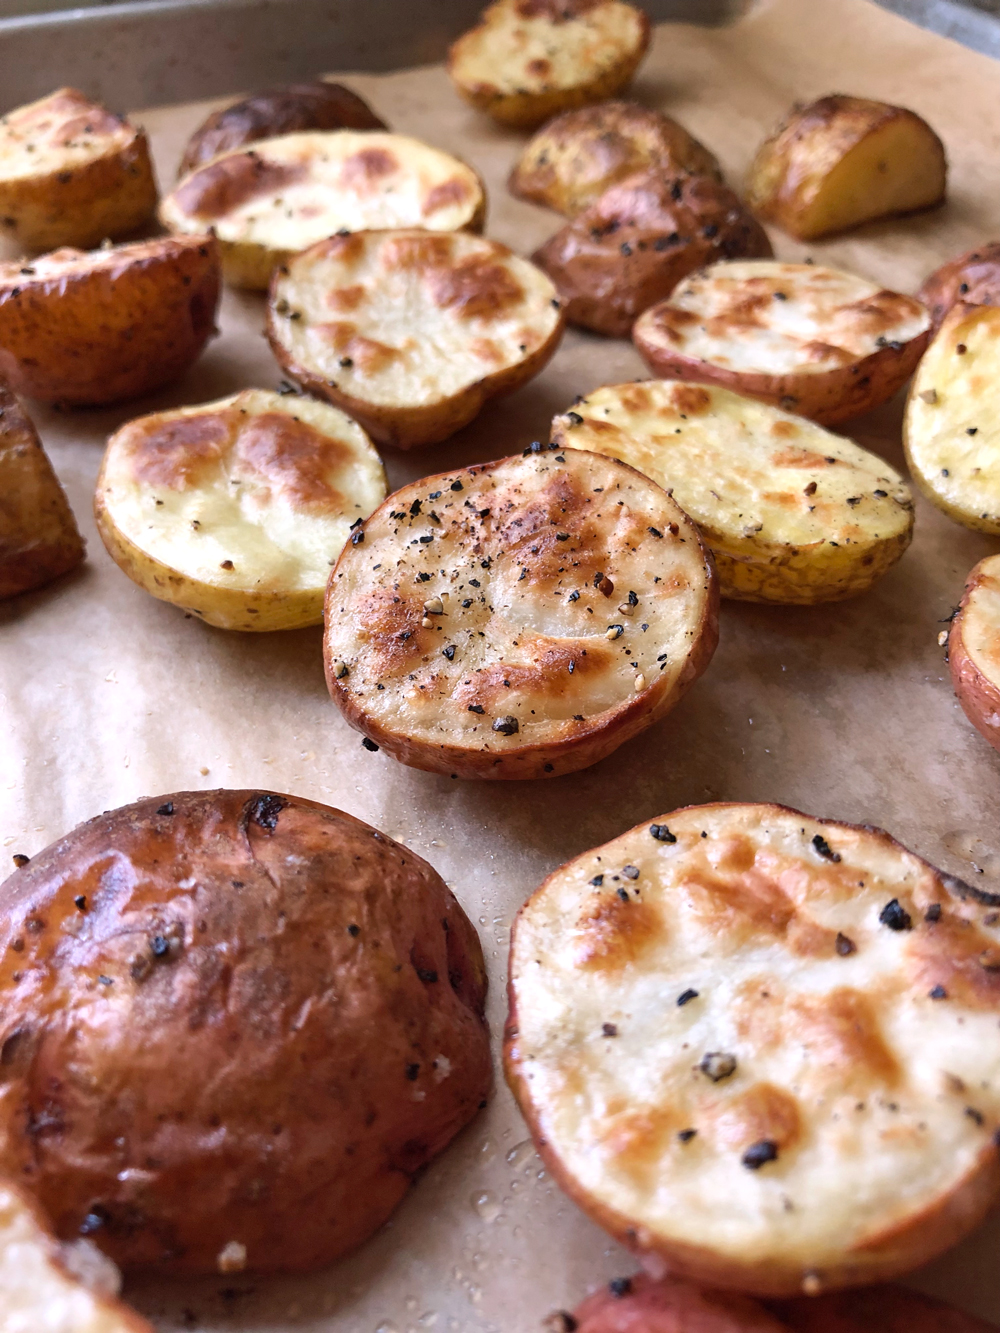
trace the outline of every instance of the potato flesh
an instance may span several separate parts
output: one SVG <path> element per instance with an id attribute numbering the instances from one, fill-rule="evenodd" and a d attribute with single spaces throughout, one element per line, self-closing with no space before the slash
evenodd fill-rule
<path id="1" fill-rule="evenodd" d="M 508 1052 L 508 1073 L 539 1137 L 585 1199 L 638 1230 L 637 1247 L 670 1250 L 694 1245 L 712 1253 L 727 1284 L 776 1294 L 781 1281 L 754 1285 L 753 1266 L 772 1264 L 787 1275 L 789 1291 L 808 1270 L 838 1272 L 845 1261 L 855 1282 L 878 1257 L 864 1248 L 957 1190 L 990 1152 L 1000 1109 L 1000 1057 L 993 1037 L 1000 1008 L 1000 977 L 972 964 L 981 951 L 995 949 L 1000 936 L 987 909 L 948 892 L 937 872 L 879 832 L 818 821 L 778 807 L 723 805 L 689 808 L 659 818 L 677 842 L 658 841 L 644 825 L 559 869 L 528 902 L 516 922 L 511 955 L 513 1037 Z M 698 1068 L 709 1052 L 733 1054 L 736 1071 L 716 1082 Z M 778 1143 L 777 1160 L 750 1171 L 740 1155 L 762 1139 Z M 878 921 L 893 898 L 911 915 L 913 930 L 895 931 Z M 943 903 L 940 932 L 923 918 L 934 902 Z M 910 1251 L 897 1266 L 909 1269 L 926 1256 Z M 835 862 L 817 850 L 816 837 L 841 859 Z M 929 998 L 938 983 L 945 985 L 947 1000 Z M 699 994 L 681 1005 L 677 998 L 692 988 Z"/>
<path id="2" fill-rule="evenodd" d="M 0 120 L 0 182 L 32 179 L 60 171 L 75 170 L 99 158 L 120 152 L 136 138 L 136 131 L 103 108 L 72 89 L 63 89 L 45 98 L 11 112 Z"/>

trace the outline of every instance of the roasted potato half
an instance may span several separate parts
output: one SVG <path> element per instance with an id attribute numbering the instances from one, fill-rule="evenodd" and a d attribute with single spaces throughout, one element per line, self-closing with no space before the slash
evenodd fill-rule
<path id="1" fill-rule="evenodd" d="M 30 419 L 7 387 L 0 383 L 0 599 L 34 589 L 73 569 L 84 559 L 85 547 L 67 499 Z"/>
<path id="2" fill-rule="evenodd" d="M 926 496 L 956 522 L 977 531 L 1000 535 L 1000 425 L 995 406 L 995 385 L 1000 372 L 1000 307 L 972 306 L 959 303 L 950 310 L 918 368 L 908 396 L 903 429 L 904 448 L 913 479 Z"/>
<path id="3" fill-rule="evenodd" d="M 213 403 L 152 414 L 127 423 L 110 438 L 96 487 L 95 512 L 99 534 L 115 562 L 144 590 L 222 629 L 264 631 L 296 628 L 321 622 L 324 592 L 330 571 L 351 531 L 383 501 L 387 490 L 383 466 L 362 427 L 337 409 L 313 399 L 252 389 Z"/>
<path id="4" fill-rule="evenodd" d="M 62 249 L 25 264 L 0 262 L 0 373 L 17 393 L 62 406 L 104 405 L 138 397 L 177 379 L 197 358 L 216 329 L 215 316 L 221 289 L 218 248 L 210 235 L 158 239 L 89 252 Z"/>
<path id="5" fill-rule="evenodd" d="M 758 151 L 748 175 L 746 195 L 751 209 L 799 239 L 808 240 L 849 229 L 874 219 L 925 210 L 941 203 L 945 197 L 947 166 L 944 145 L 925 120 L 912 111 L 873 100 L 833 94 L 795 108 Z"/>
<path id="6" fill-rule="evenodd" d="M 580 451 L 531 448 L 524 455 L 418 481 L 394 493 L 346 546 L 331 578 L 326 601 L 324 650 L 328 686 L 345 719 L 372 743 L 413 767 L 469 778 L 534 778 L 572 772 L 595 762 L 666 714 L 707 665 L 717 642 L 717 585 L 710 561 L 691 522 L 661 488 L 616 460 Z"/>
<path id="7" fill-rule="evenodd" d="M 1000 1195 L 1000 1046 L 995 1039 L 1000 1007 L 1000 933 L 993 898 L 933 868 L 879 829 L 819 820 L 773 804 L 717 804 L 674 810 L 568 862 L 548 878 L 520 911 L 512 928 L 506 1075 L 551 1175 L 591 1217 L 634 1251 L 661 1256 L 673 1274 L 758 1295 L 789 1296 L 892 1278 L 941 1253 L 973 1229 Z"/>
<path id="8" fill-rule="evenodd" d="M 459 38 L 449 50 L 448 71 L 459 95 L 503 125 L 532 128 L 557 113 L 598 102 L 615 95 L 628 84 L 646 52 L 650 38 L 650 21 L 642 10 L 621 0 L 496 0 L 485 9 L 478 25 Z"/>
<path id="9" fill-rule="evenodd" d="M 771 1303 L 771 1308 L 783 1326 L 797 1333 L 995 1333 L 995 1326 L 922 1293 L 895 1285 L 881 1285 L 874 1287 L 833 1293 L 815 1298 L 805 1297 L 790 1301 Z"/>
<path id="10" fill-rule="evenodd" d="M 818 266 L 762 260 L 719 263 L 690 276 L 667 298 L 641 315 L 633 328 L 633 340 L 649 366 L 660 376 L 720 385 L 830 426 L 859 415 L 890 399 L 907 382 L 930 339 L 930 315 L 919 301 L 845 272 Z"/>
<path id="11" fill-rule="evenodd" d="M 437 872 L 409 850 L 357 819 L 312 801 L 265 791 L 216 790 L 155 797 L 95 817 L 37 855 L 0 886 L 0 953 L 4 995 L 0 1040 L 6 1053 L 0 1119 L 0 1162 L 9 1174 L 26 1179 L 63 1238 L 86 1234 L 119 1265 L 177 1273 L 305 1271 L 328 1264 L 372 1235 L 409 1191 L 418 1172 L 474 1117 L 490 1091 L 492 1071 L 484 1008 L 486 977 L 477 932 Z"/>
<path id="12" fill-rule="evenodd" d="M 212 229 L 219 242 L 226 282 L 238 287 L 266 290 L 274 270 L 298 252 L 336 233 L 414 227 L 435 231 L 480 230 L 485 216 L 485 188 L 476 171 L 451 155 L 412 138 L 384 132 L 343 130 L 303 132 L 257 142 L 254 146 L 225 153 L 187 175 L 162 202 L 159 215 L 169 230 L 181 234 Z"/>
<path id="13" fill-rule="evenodd" d="M 552 356 L 563 333 L 563 318 L 552 282 L 539 269 L 498 242 L 465 233 L 439 234 L 413 230 L 360 233 L 327 239 L 285 263 L 273 279 L 268 311 L 268 338 L 280 366 L 309 391 L 336 404 L 362 423 L 377 441 L 406 449 L 445 439 L 474 418 L 488 398 L 515 390 L 539 373 Z"/>
<path id="14" fill-rule="evenodd" d="M 557 1312 L 545 1324 L 546 1333 L 659 1333 L 787 1333 L 787 1329 L 751 1298 L 731 1292 L 706 1290 L 680 1278 L 668 1277 L 655 1280 L 642 1272 L 631 1277 L 614 1279 L 587 1298 L 572 1314 Z"/>
<path id="15" fill-rule="evenodd" d="M 348 129 L 359 130 L 384 130 L 388 128 L 363 99 L 342 84 L 318 81 L 273 87 L 254 94 L 211 114 L 194 133 L 188 142 L 178 173 L 181 178 L 218 155 L 257 141 L 300 131 Z"/>
<path id="16" fill-rule="evenodd" d="M 572 410 L 554 419 L 551 438 L 558 443 L 617 457 L 663 486 L 696 524 L 714 557 L 722 596 L 751 601 L 804 604 L 841 600 L 864 592 L 900 558 L 913 537 L 913 501 L 906 483 L 883 459 L 803 418 L 720 388 L 672 381 L 645 381 L 603 387 L 576 401 Z"/>
<path id="17" fill-rule="evenodd" d="M 945 316 L 956 303 L 960 302 L 971 305 L 1000 305 L 1000 242 L 991 242 L 944 264 L 928 277 L 917 295 L 930 311 L 934 330 L 939 328 Z"/>
<path id="18" fill-rule="evenodd" d="M 0 121 L 0 231 L 27 251 L 39 252 L 63 246 L 91 247 L 108 237 L 121 237 L 148 223 L 153 217 L 158 197 L 146 134 L 73 88 L 63 88 L 43 99 L 7 113 Z"/>
<path id="19" fill-rule="evenodd" d="M 955 692 L 969 720 L 994 748 L 1000 749 L 1000 556 L 995 555 L 978 562 L 969 576 L 959 608 L 952 620 L 948 638 L 949 667 Z"/>
<path id="20" fill-rule="evenodd" d="M 610 187 L 598 200 L 548 240 L 532 257 L 555 281 L 568 321 L 604 335 L 627 337 L 638 314 L 669 295 L 686 275 L 722 257 L 769 257 L 773 251 L 763 228 L 728 187 L 709 176 L 670 176 L 649 169 Z"/>
<path id="21" fill-rule="evenodd" d="M 662 113 L 629 101 L 610 101 L 564 113 L 543 126 L 525 148 L 508 181 L 514 195 L 550 208 L 571 218 L 595 203 L 607 188 L 638 172 L 650 170 L 672 177 L 684 173 L 707 175 L 721 182 L 722 172 L 714 155 L 677 122 Z"/>

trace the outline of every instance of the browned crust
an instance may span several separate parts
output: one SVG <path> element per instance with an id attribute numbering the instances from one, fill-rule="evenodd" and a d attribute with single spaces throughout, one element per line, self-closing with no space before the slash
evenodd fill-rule
<path id="1" fill-rule="evenodd" d="M 964 622 L 969 601 L 982 576 L 984 561 L 980 561 L 970 573 L 957 611 L 952 620 L 948 638 L 948 652 L 949 668 L 954 691 L 968 719 L 976 729 L 995 749 L 1000 750 L 1000 726 L 991 726 L 987 719 L 993 716 L 1000 717 L 1000 682 L 989 677 L 975 664 L 966 648 L 964 640 Z"/>
<path id="2" fill-rule="evenodd" d="M 928 276 L 916 296 L 930 310 L 932 318 L 932 333 L 936 333 L 950 309 L 959 302 L 972 305 L 1000 305 L 1000 242 L 990 242 L 943 264 Z"/>
<path id="3" fill-rule="evenodd" d="M 659 1239 L 645 1231 L 642 1237 L 631 1219 L 599 1202 L 580 1184 L 542 1132 L 531 1098 L 530 1080 L 522 1074 L 515 1054 L 519 1028 L 514 957 L 519 922 L 534 900 L 572 861 L 556 869 L 522 905 L 512 923 L 508 959 L 508 1015 L 504 1029 L 503 1060 L 505 1079 L 528 1126 L 537 1151 L 556 1183 L 582 1210 L 626 1248 L 639 1255 L 657 1255 L 666 1260 L 674 1274 L 703 1284 L 765 1297 L 793 1297 L 818 1282 L 825 1291 L 895 1278 L 938 1256 L 968 1234 L 985 1217 L 1000 1196 L 1000 1155 L 996 1141 L 983 1146 L 977 1161 L 960 1184 L 903 1223 L 892 1226 L 847 1254 L 839 1266 L 818 1271 L 771 1261 L 738 1263 L 708 1248 Z M 814 817 L 776 803 L 759 803 L 760 810 L 805 818 L 825 828 L 862 832 L 889 847 L 915 857 L 937 877 L 944 895 L 961 894 L 967 887 L 906 848 L 882 828 Z M 743 807 L 743 802 L 716 802 L 708 805 L 682 807 L 657 818 L 665 825 L 687 810 L 714 810 Z M 649 826 L 646 821 L 627 832 L 634 833 Z"/>

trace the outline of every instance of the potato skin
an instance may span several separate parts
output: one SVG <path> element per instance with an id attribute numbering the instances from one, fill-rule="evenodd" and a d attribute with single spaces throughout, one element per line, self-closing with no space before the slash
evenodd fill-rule
<path id="1" fill-rule="evenodd" d="M 931 310 L 932 328 L 935 333 L 951 308 L 958 302 L 973 305 L 1000 305 L 1000 242 L 991 242 L 943 264 L 926 279 L 916 297 Z"/>
<path id="2" fill-rule="evenodd" d="M 388 127 L 362 98 L 343 85 L 318 81 L 271 87 L 213 113 L 195 131 L 189 140 L 178 171 L 179 179 L 218 154 L 263 139 L 305 130 L 368 129 L 384 130 Z"/>
<path id="3" fill-rule="evenodd" d="M 268 792 L 223 790 L 156 797 L 97 817 L 43 851 L 0 887 L 5 1095 L 0 1112 L 0 1165 L 28 1187 L 67 1238 L 85 1231 L 120 1265 L 186 1273 L 213 1272 L 222 1249 L 233 1240 L 247 1247 L 247 1268 L 264 1273 L 323 1266 L 368 1238 L 407 1192 L 416 1173 L 476 1114 L 492 1083 L 488 1036 L 483 1017 L 485 972 L 476 931 L 436 872 L 416 855 L 356 819 L 311 801 Z"/>
<path id="4" fill-rule="evenodd" d="M 567 1324 L 565 1316 L 554 1315 L 547 1327 L 558 1333 L 571 1327 L 578 1333 L 784 1333 L 785 1328 L 754 1299 L 734 1293 L 704 1289 L 680 1278 L 668 1277 L 657 1280 L 641 1272 L 628 1278 L 615 1280 L 591 1295 L 572 1314 L 573 1324 Z"/>
<path id="5" fill-rule="evenodd" d="M 768 1306 L 785 1327 L 797 1333 L 992 1333 L 995 1326 L 922 1293 L 894 1285 L 886 1285 L 782 1302 L 768 1302 Z"/>
<path id="6" fill-rule="evenodd" d="M 995 674 L 990 677 L 975 661 L 966 643 L 966 636 L 969 632 L 970 602 L 979 592 L 996 597 L 1000 592 L 1000 557 L 992 556 L 980 561 L 970 573 L 958 609 L 952 620 L 948 640 L 948 656 L 950 673 L 955 693 L 969 721 L 995 749 L 1000 750 L 1000 662 L 994 660 Z"/>
<path id="7" fill-rule="evenodd" d="M 177 378 L 199 355 L 214 332 L 221 280 L 218 248 L 210 235 L 164 238 L 85 255 L 60 250 L 38 262 L 38 274 L 25 276 L 17 264 L 0 267 L 0 371 L 17 393 L 62 406 L 105 405 L 140 396 Z"/>
<path id="8" fill-rule="evenodd" d="M 770 258 L 773 252 L 765 231 L 726 185 L 707 176 L 677 175 L 670 177 L 656 171 L 638 173 L 609 188 L 598 200 L 536 250 L 533 259 L 555 282 L 569 322 L 608 336 L 627 337 L 637 316 L 663 298 L 690 272 L 724 258 Z"/>

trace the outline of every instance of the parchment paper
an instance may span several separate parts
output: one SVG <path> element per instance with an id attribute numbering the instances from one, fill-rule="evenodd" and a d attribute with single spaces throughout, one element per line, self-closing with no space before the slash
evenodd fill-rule
<path id="1" fill-rule="evenodd" d="M 280 376 L 261 336 L 262 300 L 227 293 L 220 337 L 183 381 L 162 394 L 112 410 L 58 414 L 34 405 L 35 419 L 89 540 L 89 561 L 76 576 L 0 607 L 0 841 L 4 855 L 33 853 L 86 817 L 145 795 L 216 786 L 266 786 L 329 802 L 381 827 L 429 859 L 453 887 L 481 933 L 491 975 L 490 1021 L 499 1040 L 504 1010 L 505 955 L 511 918 L 530 891 L 562 860 L 676 806 L 720 798 L 776 800 L 824 816 L 878 823 L 942 867 L 1000 889 L 999 756 L 973 731 L 955 701 L 937 636 L 973 564 L 999 544 L 958 527 L 920 500 L 912 550 L 870 594 L 849 603 L 806 610 L 723 603 L 719 651 L 705 676 L 672 716 L 589 771 L 549 782 L 462 783 L 417 772 L 364 749 L 328 700 L 322 677 L 319 629 L 259 636 L 215 631 L 140 592 L 108 559 L 90 521 L 90 498 L 106 434 L 133 415 L 225 394 L 247 385 L 276 386 Z M 636 1266 L 551 1185 L 501 1084 L 489 1108 L 427 1173 L 383 1232 L 338 1266 L 307 1278 L 132 1281 L 126 1293 L 163 1328 L 329 1329 L 341 1333 L 533 1331 L 551 1308 L 571 1306 L 596 1284 Z M 948 206 L 919 218 L 869 226 L 847 238 L 804 247 L 775 234 L 778 255 L 836 263 L 908 292 L 939 262 L 1000 233 L 1000 67 L 861 0 L 765 0 L 732 29 L 662 26 L 635 87 L 639 99 L 675 115 L 716 152 L 737 186 L 758 141 L 794 100 L 840 90 L 901 102 L 924 114 L 944 138 L 951 164 Z M 442 70 L 431 68 L 348 80 L 397 128 L 459 153 L 481 170 L 492 192 L 488 231 L 526 254 L 561 223 L 559 217 L 509 197 L 504 179 L 524 139 L 495 127 L 459 102 Z M 551 415 L 597 385 L 647 374 L 630 344 L 571 333 L 545 374 L 440 447 L 386 458 L 393 485 L 445 468 L 512 453 L 545 434 Z M 1000 1227 L 996 1219 L 912 1281 L 1000 1324 Z M 151 131 L 163 185 L 171 181 L 183 141 L 208 108 L 206 104 L 139 114 Z M 899 401 L 852 425 L 849 434 L 901 467 Z"/>

